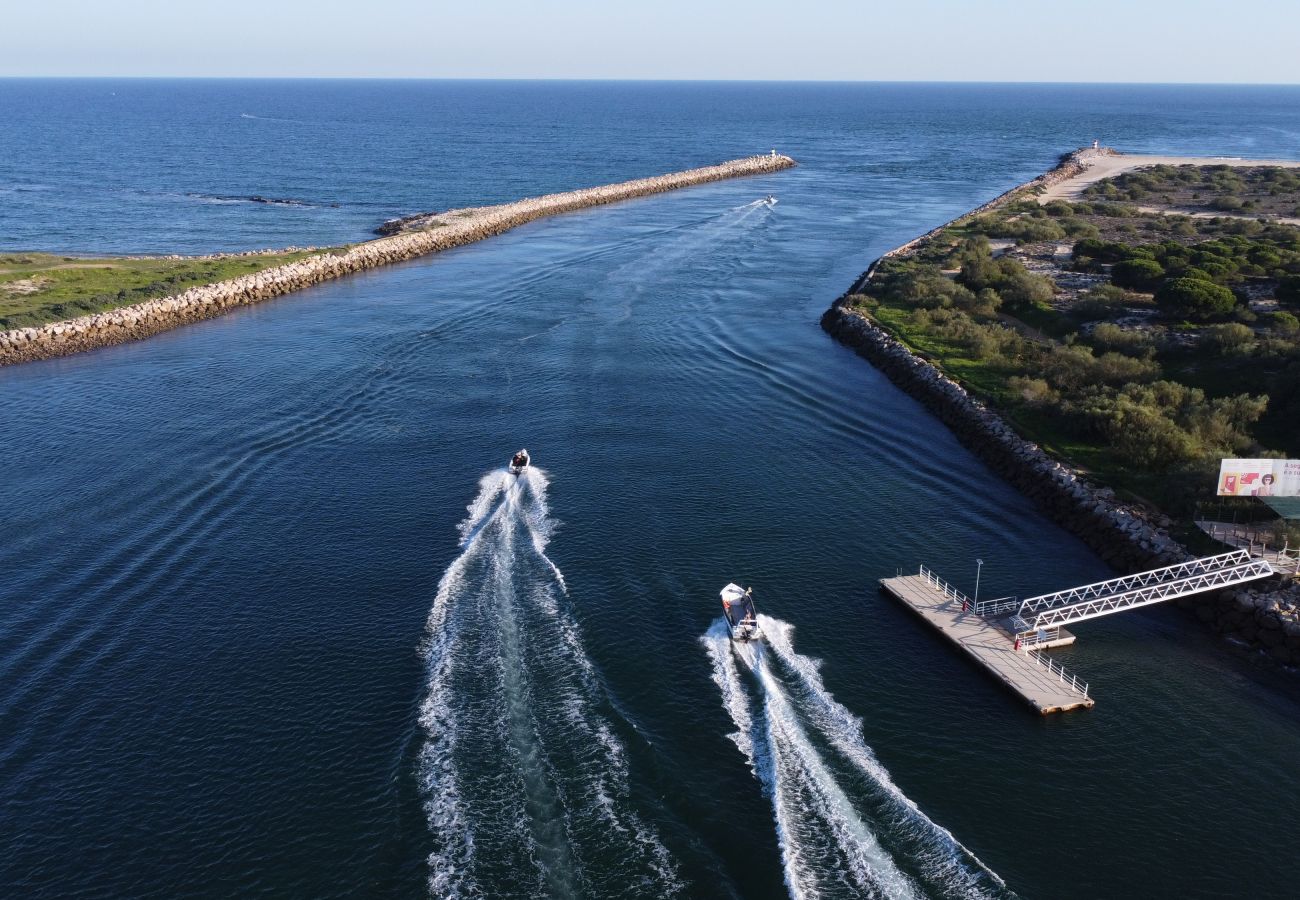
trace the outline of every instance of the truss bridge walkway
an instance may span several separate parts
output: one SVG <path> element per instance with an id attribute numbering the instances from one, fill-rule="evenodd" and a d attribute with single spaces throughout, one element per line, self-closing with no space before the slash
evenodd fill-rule
<path id="1" fill-rule="evenodd" d="M 1025 641 L 1036 640 L 1054 628 L 1206 591 L 1222 589 L 1272 575 L 1273 569 L 1267 560 L 1252 558 L 1247 550 L 1237 550 L 1183 563 L 1019 600 L 995 601 L 991 607 L 978 609 L 981 614 L 994 616 L 1009 615 L 1009 627 Z"/>

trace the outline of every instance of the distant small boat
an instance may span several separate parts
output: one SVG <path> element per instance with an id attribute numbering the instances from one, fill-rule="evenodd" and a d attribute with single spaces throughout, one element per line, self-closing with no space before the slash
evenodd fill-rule
<path id="1" fill-rule="evenodd" d="M 778 201 L 776 197 L 772 195 L 768 195 L 763 201 L 767 206 L 771 207 L 775 205 Z"/>
<path id="2" fill-rule="evenodd" d="M 720 592 L 726 620 L 733 640 L 743 642 L 759 638 L 761 634 L 757 620 L 756 608 L 752 596 L 752 589 L 743 589 L 733 583 L 729 583 Z"/>
<path id="3" fill-rule="evenodd" d="M 509 468 L 510 474 L 519 475 L 530 465 L 530 457 L 526 449 L 520 449 L 511 459 Z"/>

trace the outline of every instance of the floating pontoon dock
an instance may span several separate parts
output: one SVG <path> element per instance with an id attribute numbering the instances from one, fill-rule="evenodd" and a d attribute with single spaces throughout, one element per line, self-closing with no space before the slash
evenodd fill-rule
<path id="1" fill-rule="evenodd" d="M 921 574 L 882 579 L 880 583 L 886 592 L 900 600 L 998 680 L 1018 694 L 1042 715 L 1093 706 L 1094 702 L 1088 693 L 1088 685 L 1066 674 L 1062 668 L 1038 652 L 1017 649 L 1014 635 L 999 623 L 976 614 L 973 603 L 964 595 L 923 568 Z M 1075 637 L 1062 629 L 1062 634 L 1056 646 L 1072 643 Z"/>
<path id="2" fill-rule="evenodd" d="M 1042 715 L 1095 705 L 1087 686 L 1048 657 L 1045 650 L 1074 643 L 1076 637 L 1062 626 L 1205 591 L 1221 589 L 1274 574 L 1270 564 L 1241 549 L 1231 552 L 1021 600 L 1014 597 L 976 603 L 922 565 L 917 575 L 900 575 L 880 580 L 882 588 L 907 606 L 1006 686 L 1016 692 Z"/>

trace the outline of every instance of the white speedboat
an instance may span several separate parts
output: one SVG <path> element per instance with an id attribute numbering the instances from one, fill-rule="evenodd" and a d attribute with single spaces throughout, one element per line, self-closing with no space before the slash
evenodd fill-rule
<path id="1" fill-rule="evenodd" d="M 509 466 L 510 474 L 519 475 L 530 465 L 530 458 L 526 449 L 520 449 L 511 459 Z"/>
<path id="2" fill-rule="evenodd" d="M 725 617 L 733 640 L 744 642 L 759 638 L 761 634 L 757 620 L 756 608 L 752 596 L 752 589 L 743 589 L 734 583 L 730 583 L 720 591 Z"/>
<path id="3" fill-rule="evenodd" d="M 774 206 L 778 201 L 776 197 L 772 195 L 768 195 L 764 200 L 765 204 L 770 207 Z"/>

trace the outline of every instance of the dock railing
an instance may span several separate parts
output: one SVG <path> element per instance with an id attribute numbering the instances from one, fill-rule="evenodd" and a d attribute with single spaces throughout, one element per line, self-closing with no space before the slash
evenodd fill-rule
<path id="1" fill-rule="evenodd" d="M 984 601 L 978 601 L 975 605 L 975 611 L 977 615 L 987 617 L 1008 614 L 1017 610 L 1020 600 L 1013 596 Z"/>
<path id="2" fill-rule="evenodd" d="M 965 594 L 949 584 L 923 565 L 919 569 L 919 574 L 931 585 L 948 597 L 959 603 L 965 608 L 975 606 Z"/>
<path id="3" fill-rule="evenodd" d="M 1014 637 L 1018 644 L 1019 649 L 1023 650 L 1036 648 L 1041 645 L 1045 646 L 1060 639 L 1061 626 L 1053 626 L 1037 630 L 1016 616 L 1012 621 L 1016 631 Z"/>
<path id="4" fill-rule="evenodd" d="M 1021 652 L 1038 664 L 1048 669 L 1050 673 L 1058 677 L 1059 682 L 1064 686 L 1068 686 L 1074 692 L 1081 693 L 1084 698 L 1089 698 L 1089 683 L 1079 681 L 1077 677 L 1067 672 L 1064 667 L 1054 661 L 1045 653 L 1030 648 L 1026 649 L 1022 644 Z"/>

